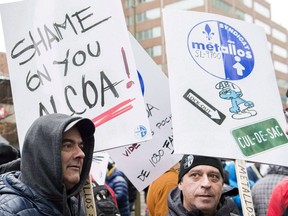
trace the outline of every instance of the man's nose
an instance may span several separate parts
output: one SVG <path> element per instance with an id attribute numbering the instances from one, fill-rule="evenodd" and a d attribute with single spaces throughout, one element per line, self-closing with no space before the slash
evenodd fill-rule
<path id="1" fill-rule="evenodd" d="M 81 149 L 78 145 L 75 149 L 75 156 L 76 158 L 80 158 L 83 159 L 85 157 L 85 153 L 83 152 L 82 147 Z"/>
<path id="2" fill-rule="evenodd" d="M 208 188 L 206 187 L 211 187 L 211 183 L 208 176 L 206 175 L 205 174 L 202 178 L 201 185 L 203 187 Z"/>

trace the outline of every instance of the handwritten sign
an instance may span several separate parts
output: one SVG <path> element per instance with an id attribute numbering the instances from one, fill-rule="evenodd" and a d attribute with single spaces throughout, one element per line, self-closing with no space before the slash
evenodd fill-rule
<path id="1" fill-rule="evenodd" d="M 119 167 L 139 191 L 143 190 L 147 186 L 181 159 L 182 155 L 174 153 L 174 139 L 172 131 L 172 119 L 170 107 L 168 80 L 165 75 L 141 46 L 131 35 L 130 38 L 138 72 L 139 79 L 142 87 L 142 91 L 146 105 L 146 110 L 149 120 L 153 136 L 153 139 L 145 142 L 137 143 L 123 147 L 107 151 Z"/>
<path id="2" fill-rule="evenodd" d="M 91 166 L 90 173 L 95 181 L 100 185 L 104 185 L 107 171 L 107 167 L 109 159 L 109 156 L 107 152 L 95 152 L 93 155 L 92 165 Z"/>
<path id="3" fill-rule="evenodd" d="M 172 109 L 175 153 L 187 153 L 245 160 L 272 164 L 287 165 L 288 160 L 286 156 L 288 140 L 283 130 L 286 126 L 274 71 L 264 30 L 259 26 L 214 14 L 186 11 L 171 10 L 165 9 L 163 17 L 165 34 Z"/>
<path id="4" fill-rule="evenodd" d="M 122 8 L 121 2 L 108 0 L 103 2 L 88 0 L 83 1 L 61 0 L 43 1 L 27 0 L 22 2 L 6 5 L 1 8 L 6 47 L 15 108 L 19 139 L 21 147 L 26 132 L 33 120 L 42 115 L 53 113 L 65 113 L 71 115 L 79 115 L 89 118 L 95 123 L 97 144 L 95 146 L 96 151 L 151 139 L 150 127 L 146 114 L 144 101 L 141 92 Z"/>

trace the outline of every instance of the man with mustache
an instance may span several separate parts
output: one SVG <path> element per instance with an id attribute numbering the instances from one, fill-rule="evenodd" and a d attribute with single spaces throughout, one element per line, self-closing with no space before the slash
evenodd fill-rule
<path id="1" fill-rule="evenodd" d="M 192 155 L 184 155 L 181 161 L 180 170 L 178 177 L 178 186 L 170 192 L 168 199 L 168 205 L 169 211 L 168 215 L 173 216 L 195 216 L 199 215 L 204 216 L 225 216 L 240 215 L 235 205 L 231 204 L 231 199 L 224 197 L 229 194 L 229 191 L 223 192 L 224 177 L 222 163 L 218 158 L 209 157 Z"/>

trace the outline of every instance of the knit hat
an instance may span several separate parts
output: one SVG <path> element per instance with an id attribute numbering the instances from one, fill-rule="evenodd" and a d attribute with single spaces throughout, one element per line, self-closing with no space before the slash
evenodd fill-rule
<path id="1" fill-rule="evenodd" d="M 222 164 L 220 159 L 214 157 L 210 157 L 193 155 L 184 155 L 181 161 L 180 170 L 178 176 L 178 182 L 180 182 L 183 176 L 191 169 L 199 165 L 207 165 L 212 166 L 218 169 L 223 179 L 224 179 L 223 168 Z"/>

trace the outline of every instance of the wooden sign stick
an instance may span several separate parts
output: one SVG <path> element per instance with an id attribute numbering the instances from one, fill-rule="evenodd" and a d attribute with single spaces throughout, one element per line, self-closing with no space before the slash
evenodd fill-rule
<path id="1" fill-rule="evenodd" d="M 84 202 L 86 213 L 87 216 L 97 216 L 96 206 L 94 198 L 93 188 L 92 183 L 90 176 L 89 175 L 85 182 L 83 189 L 84 195 Z"/>
<path id="2" fill-rule="evenodd" d="M 237 180 L 238 184 L 238 188 L 241 201 L 243 216 L 255 216 L 254 206 L 253 203 L 251 191 L 249 181 L 248 174 L 247 176 L 246 162 L 243 160 L 236 160 L 235 163 L 235 167 Z"/>

